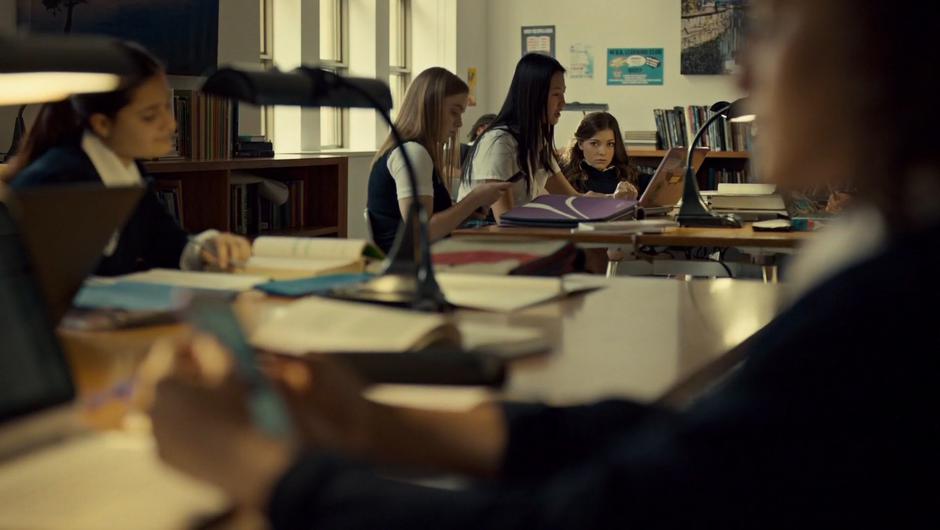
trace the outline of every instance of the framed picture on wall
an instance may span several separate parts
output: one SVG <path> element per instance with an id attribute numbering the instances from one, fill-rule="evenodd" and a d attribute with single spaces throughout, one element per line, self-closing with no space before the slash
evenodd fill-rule
<path id="1" fill-rule="evenodd" d="M 522 56 L 531 53 L 539 53 L 555 57 L 555 47 L 556 37 L 555 26 L 524 26 L 521 28 L 522 46 Z"/>
<path id="2" fill-rule="evenodd" d="M 750 0 L 682 0 L 681 25 L 681 75 L 720 75 L 734 73 L 737 65 L 737 53 L 744 39 L 745 14 Z"/>

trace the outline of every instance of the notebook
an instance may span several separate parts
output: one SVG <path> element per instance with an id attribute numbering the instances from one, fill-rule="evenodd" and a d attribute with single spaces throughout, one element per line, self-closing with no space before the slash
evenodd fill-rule
<path id="1" fill-rule="evenodd" d="M 564 228 L 573 228 L 582 222 L 593 222 L 610 221 L 632 216 L 636 213 L 637 200 L 577 196 L 555 195 L 543 195 L 528 203 L 514 208 L 503 214 L 500 219 L 500 224 L 506 226 L 534 226 Z"/>

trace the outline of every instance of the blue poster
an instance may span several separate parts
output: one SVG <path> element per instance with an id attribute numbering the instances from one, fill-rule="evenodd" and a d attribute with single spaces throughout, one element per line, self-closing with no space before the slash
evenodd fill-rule
<path id="1" fill-rule="evenodd" d="M 607 85 L 611 86 L 626 85 L 663 85 L 664 77 L 664 48 L 621 48 L 619 49 L 608 49 L 607 60 Z"/>

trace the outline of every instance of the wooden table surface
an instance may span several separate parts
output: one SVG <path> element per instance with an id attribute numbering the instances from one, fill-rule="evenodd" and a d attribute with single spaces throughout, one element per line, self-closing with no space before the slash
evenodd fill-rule
<path id="1" fill-rule="evenodd" d="M 547 354 L 514 362 L 507 385 L 500 394 L 510 399 L 573 403 L 613 396 L 653 401 L 679 381 L 747 338 L 775 317 L 781 300 L 779 287 L 747 281 L 715 280 L 686 282 L 662 279 L 582 277 L 582 281 L 596 281 L 606 288 L 508 314 L 461 310 L 452 315 L 455 321 L 539 328 L 552 347 Z M 74 371 L 81 393 L 95 394 L 131 376 L 140 360 L 159 336 L 180 336 L 188 331 L 182 324 L 111 332 L 59 332 Z M 120 407 L 103 407 L 95 421 L 106 424 L 120 414 Z M 262 303 L 273 303 L 256 293 L 251 293 Z"/>
<path id="2" fill-rule="evenodd" d="M 559 228 L 517 227 L 490 226 L 472 229 L 461 229 L 453 232 L 453 237 L 509 238 L 565 240 L 585 244 L 622 245 L 714 247 L 750 247 L 792 249 L 796 248 L 813 235 L 809 232 L 774 232 L 754 231 L 750 223 L 746 223 L 742 228 L 690 228 L 680 227 L 670 228 L 660 234 L 642 234 L 638 235 L 595 232 L 582 232 Z"/>

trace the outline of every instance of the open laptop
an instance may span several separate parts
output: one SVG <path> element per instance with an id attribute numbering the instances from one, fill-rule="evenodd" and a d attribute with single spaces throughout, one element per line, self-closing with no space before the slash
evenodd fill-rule
<path id="1" fill-rule="evenodd" d="M 683 195 L 683 191 L 687 152 L 685 148 L 673 148 L 668 150 L 659 165 L 652 179 L 638 202 L 638 207 L 643 213 L 647 217 L 667 214 L 678 204 Z M 709 150 L 705 148 L 696 148 L 693 152 L 693 172 L 697 174 L 703 163 Z"/>
<path id="2" fill-rule="evenodd" d="M 0 322 L 0 524 L 0 528 L 169 528 L 186 526 L 198 515 L 220 509 L 225 503 L 217 492 L 178 474 L 159 463 L 149 436 L 91 433 L 78 428 L 75 385 L 65 357 L 54 331 L 54 312 L 47 307 L 35 273 L 42 267 L 31 267 L 36 261 L 18 228 L 22 219 L 36 219 L 22 209 L 25 202 L 12 209 L 9 201 L 0 201 L 0 312 L 4 315 Z M 98 257 L 111 234 L 124 218 L 110 225 L 100 224 L 108 230 L 93 253 Z M 58 228 L 67 233 L 71 226 L 98 226 L 98 222 L 73 222 Z M 90 208 L 82 208 L 86 214 L 103 215 Z M 60 193 L 50 189 L 36 193 Z"/>
<path id="3" fill-rule="evenodd" d="M 92 273 L 102 256 L 102 252 L 112 236 L 129 217 L 145 190 L 140 187 L 105 188 L 94 184 L 78 184 L 74 185 L 29 188 L 13 192 L 0 190 L 0 200 L 14 217 L 19 228 L 18 233 L 29 252 L 32 269 L 51 322 L 57 325 L 68 310 L 72 300 L 87 276 Z"/>

